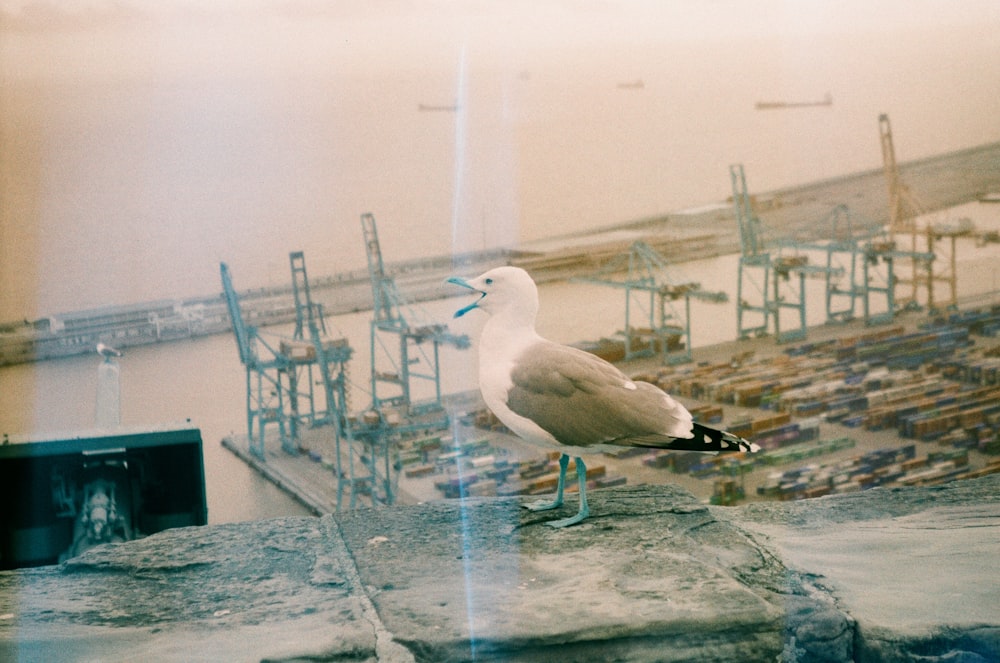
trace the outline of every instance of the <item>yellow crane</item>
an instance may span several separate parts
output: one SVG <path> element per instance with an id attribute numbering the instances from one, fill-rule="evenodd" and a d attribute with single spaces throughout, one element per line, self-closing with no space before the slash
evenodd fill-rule
<path id="1" fill-rule="evenodd" d="M 916 218 L 928 212 L 900 177 L 895 152 L 889 115 L 882 113 L 878 118 L 883 161 L 889 204 L 889 218 L 888 231 L 892 250 L 897 249 L 901 239 L 905 239 L 908 246 L 897 255 L 897 259 L 909 264 L 909 270 L 902 269 L 890 287 L 909 286 L 909 292 L 901 295 L 897 293 L 893 298 L 898 308 L 905 309 L 919 308 L 921 291 L 926 289 L 926 305 L 931 312 L 941 308 L 957 307 L 957 251 L 956 238 L 973 235 L 971 224 L 927 223 L 924 228 L 917 227 Z M 941 299 L 941 291 L 935 292 L 935 284 L 945 284 L 948 293 Z"/>

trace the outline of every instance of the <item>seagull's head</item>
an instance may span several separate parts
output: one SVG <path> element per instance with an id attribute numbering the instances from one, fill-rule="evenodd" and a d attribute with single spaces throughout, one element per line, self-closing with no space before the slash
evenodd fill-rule
<path id="1" fill-rule="evenodd" d="M 472 303 L 456 311 L 454 317 L 460 317 L 473 309 L 480 309 L 490 314 L 497 314 L 502 312 L 521 313 L 527 314 L 533 320 L 538 308 L 538 300 L 537 287 L 528 273 L 519 267 L 503 266 L 488 271 L 477 277 L 468 280 L 460 277 L 449 278 L 446 282 L 472 290 L 480 296 Z"/>

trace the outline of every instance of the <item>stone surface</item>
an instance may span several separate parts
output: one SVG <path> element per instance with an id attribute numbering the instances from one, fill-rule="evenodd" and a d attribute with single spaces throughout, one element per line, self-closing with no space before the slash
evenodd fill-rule
<path id="1" fill-rule="evenodd" d="M 1000 480 L 996 476 L 974 481 L 960 481 L 936 487 L 911 489 L 878 489 L 858 494 L 787 504 L 757 504 L 741 507 L 743 528 L 766 535 L 765 545 L 788 564 L 809 574 L 856 622 L 859 660 L 898 661 L 923 660 L 1000 660 L 1000 491 Z"/>
<path id="2" fill-rule="evenodd" d="M 786 581 L 786 571 L 779 561 L 760 549 L 740 531 L 679 490 L 639 488 L 595 493 L 592 508 L 596 515 L 578 527 L 556 530 L 542 524 L 552 516 L 520 510 L 517 500 L 470 500 L 383 511 L 377 520 L 358 512 L 339 517 L 341 529 L 387 629 L 427 660 L 461 660 L 498 658 L 504 660 L 598 660 L 607 652 L 626 652 L 630 644 L 660 642 L 670 649 L 656 652 L 657 660 L 694 660 L 702 650 L 711 650 L 718 660 L 735 660 L 737 649 L 748 654 L 778 650 L 782 609 L 767 598 Z M 733 642 L 732 632 L 740 632 L 739 642 Z"/>
<path id="3" fill-rule="evenodd" d="M 1000 549 L 1000 477 L 988 477 L 935 488 L 884 490 L 791 503 L 756 504 L 735 508 L 703 506 L 682 490 L 667 486 L 618 488 L 591 492 L 592 517 L 577 527 L 557 531 L 543 524 L 576 508 L 572 496 L 564 512 L 536 513 L 520 509 L 518 498 L 445 501 L 411 507 L 355 511 L 317 519 L 297 518 L 167 531 L 139 541 L 96 548 L 60 566 L 0 574 L 0 660 L 210 661 L 549 661 L 894 661 L 975 662 L 1000 660 L 1000 585 L 995 557 Z"/>
<path id="4" fill-rule="evenodd" d="M 348 588 L 342 566 L 346 556 L 332 554 L 326 523 L 314 518 L 292 518 L 251 523 L 170 530 L 137 541 L 97 547 L 60 566 L 0 573 L 0 661 L 100 660 L 104 661 L 167 660 L 257 660 L 266 654 L 277 658 L 374 648 L 372 632 L 358 598 Z"/>

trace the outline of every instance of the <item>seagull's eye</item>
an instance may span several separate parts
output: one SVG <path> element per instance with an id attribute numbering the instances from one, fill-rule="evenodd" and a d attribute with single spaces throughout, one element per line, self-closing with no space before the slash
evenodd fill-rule
<path id="1" fill-rule="evenodd" d="M 493 284 L 493 280 L 492 278 L 488 278 L 483 282 L 487 285 L 491 285 Z"/>

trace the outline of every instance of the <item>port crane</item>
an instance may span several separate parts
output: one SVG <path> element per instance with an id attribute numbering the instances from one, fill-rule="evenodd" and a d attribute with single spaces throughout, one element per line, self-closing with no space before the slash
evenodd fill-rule
<path id="1" fill-rule="evenodd" d="M 878 324 L 892 318 L 895 276 L 894 261 L 901 253 L 894 250 L 894 245 L 886 239 L 884 230 L 874 221 L 861 217 L 844 204 L 838 204 L 824 217 L 813 223 L 829 239 L 816 241 L 804 241 L 792 239 L 781 239 L 774 241 L 777 246 L 787 246 L 799 251 L 813 251 L 825 253 L 825 288 L 826 322 L 830 324 L 846 322 L 855 319 L 860 300 L 863 319 L 867 325 Z M 875 298 L 885 297 L 885 309 L 877 313 Z"/>
<path id="2" fill-rule="evenodd" d="M 316 426 L 328 423 L 337 423 L 339 428 L 347 415 L 346 376 L 348 362 L 353 352 L 346 339 L 327 337 L 321 307 L 311 300 L 303 252 L 292 252 L 289 257 L 293 280 L 293 292 L 296 309 L 296 326 L 293 339 L 279 338 L 277 344 L 267 341 L 254 326 L 246 324 L 228 266 L 221 262 L 220 269 L 224 292 L 241 361 L 246 369 L 248 434 L 251 450 L 258 458 L 265 459 L 264 446 L 268 424 L 277 425 L 282 447 L 289 453 L 298 453 L 301 425 Z M 322 385 L 322 399 L 316 389 Z"/>
<path id="3" fill-rule="evenodd" d="M 220 263 L 221 280 L 240 359 L 246 370 L 246 405 L 247 431 L 250 451 L 261 460 L 265 460 L 265 438 L 269 426 L 273 425 L 277 427 L 282 448 L 290 453 L 297 452 L 296 429 L 292 427 L 291 420 L 297 420 L 297 415 L 290 416 L 289 411 L 297 399 L 293 398 L 286 378 L 291 367 L 291 358 L 260 336 L 257 328 L 245 322 L 228 266 L 224 263 Z"/>
<path id="4" fill-rule="evenodd" d="M 450 345 L 460 349 L 470 347 L 468 336 L 452 334 L 446 325 L 425 320 L 418 322 L 422 316 L 408 304 L 400 292 L 393 277 L 386 272 L 379 241 L 376 222 L 372 213 L 364 213 L 361 220 L 373 297 L 373 317 L 370 325 L 372 410 L 381 411 L 384 406 L 399 408 L 405 415 L 443 412 L 439 363 L 441 345 Z M 414 403 L 414 385 L 416 380 L 428 381 L 433 389 L 434 397 L 429 401 Z"/>
<path id="5" fill-rule="evenodd" d="M 307 400 L 310 405 L 308 420 L 313 426 L 330 424 L 333 432 L 333 458 L 326 458 L 337 481 L 337 509 L 341 509 L 349 498 L 348 508 L 355 508 L 361 495 L 367 496 L 371 503 L 393 504 L 398 473 L 393 472 L 390 445 L 380 421 L 367 424 L 355 421 L 351 416 L 348 394 L 348 364 L 353 352 L 345 338 L 329 338 L 321 304 L 313 302 L 303 253 L 299 251 L 289 255 L 296 314 L 295 327 L 289 349 L 299 348 L 297 355 L 306 361 L 298 363 L 298 383 L 316 384 L 314 372 L 318 370 L 324 392 L 326 408 L 322 410 L 315 409 L 316 397 L 310 392 Z"/>
<path id="6" fill-rule="evenodd" d="M 256 327 L 246 324 L 228 267 L 224 262 L 220 266 L 224 291 L 241 361 L 246 368 L 247 422 L 250 453 L 266 463 L 265 444 L 270 427 L 276 427 L 283 451 L 291 455 L 301 455 L 301 427 L 328 427 L 332 438 L 310 438 L 324 450 L 317 459 L 332 471 L 337 482 L 337 508 L 355 508 L 362 496 L 370 504 L 390 504 L 394 503 L 398 474 L 392 459 L 393 454 L 384 423 L 379 417 L 366 412 L 357 418 L 350 416 L 348 393 L 348 363 L 354 352 L 345 338 L 332 338 L 327 331 L 321 305 L 313 301 L 303 252 L 292 252 L 289 256 L 296 316 L 292 338 L 280 338 L 276 346 L 262 337 Z"/>
<path id="7" fill-rule="evenodd" d="M 925 291 L 927 308 L 934 313 L 941 306 L 952 308 L 957 307 L 957 242 L 958 237 L 974 235 L 972 225 L 927 223 L 923 230 L 917 227 L 916 218 L 927 211 L 900 176 L 896 158 L 891 125 L 888 115 L 883 113 L 878 118 L 880 139 L 889 205 L 888 244 L 885 250 L 896 252 L 896 258 L 909 266 L 908 274 L 895 279 L 894 286 L 910 286 L 907 294 L 893 293 L 893 306 L 899 309 L 918 309 L 920 292 Z M 944 284 L 948 291 L 944 299 L 939 298 L 940 291 L 935 290 L 935 284 Z M 908 249 L 899 250 L 898 245 L 905 237 Z"/>
<path id="8" fill-rule="evenodd" d="M 831 240 L 824 244 L 804 246 L 826 251 L 828 265 L 836 254 L 848 265 L 846 287 L 828 278 L 826 293 L 828 323 L 848 321 L 855 317 L 857 301 L 861 301 L 862 319 L 867 326 L 892 322 L 898 307 L 896 300 L 896 286 L 899 280 L 896 274 L 896 260 L 928 262 L 933 260 L 933 255 L 925 252 L 899 250 L 896 243 L 882 227 L 874 221 L 861 218 L 845 205 L 838 205 L 830 213 Z M 834 300 L 846 302 L 840 309 L 834 307 Z"/>
<path id="9" fill-rule="evenodd" d="M 671 275 L 666 258 L 642 241 L 635 241 L 628 251 L 613 258 L 592 275 L 578 280 L 623 289 L 625 294 L 625 316 L 624 339 L 626 360 L 655 354 L 659 350 L 663 363 L 678 363 L 691 361 L 691 299 L 697 299 L 717 303 L 729 301 L 727 293 L 703 290 L 699 283 L 678 280 Z M 633 299 L 645 300 L 646 328 L 651 336 L 651 342 L 642 342 L 632 322 Z M 684 299 L 684 312 L 679 312 L 673 303 Z M 678 346 L 676 339 L 684 339 Z"/>
<path id="10" fill-rule="evenodd" d="M 302 420 L 311 425 L 336 424 L 339 429 L 349 413 L 347 383 L 348 363 L 354 351 L 345 338 L 331 338 L 328 333 L 321 304 L 313 303 L 303 251 L 289 253 L 292 288 L 296 312 L 296 320 L 292 341 L 282 341 L 280 348 L 285 355 L 292 357 L 292 366 L 297 369 L 289 375 L 294 384 L 290 391 L 293 395 L 303 393 L 296 386 L 301 383 L 309 386 L 304 393 L 310 410 L 302 415 Z M 322 385 L 324 398 L 320 403 L 313 391 L 315 384 Z"/>
<path id="11" fill-rule="evenodd" d="M 860 300 L 862 319 L 866 325 L 882 324 L 891 320 L 896 306 L 894 300 L 896 278 L 895 271 L 895 261 L 900 254 L 875 221 L 861 218 L 846 205 L 841 204 L 834 207 L 828 216 L 831 238 L 827 243 L 816 248 L 826 251 L 829 266 L 837 255 L 846 263 L 847 285 L 843 286 L 837 281 L 828 278 L 826 286 L 827 323 L 844 322 L 855 319 L 858 301 Z M 876 298 L 885 298 L 881 311 L 876 311 Z M 834 301 L 842 302 L 840 309 L 835 306 Z"/>
<path id="12" fill-rule="evenodd" d="M 405 300 L 392 277 L 385 270 L 374 214 L 366 213 L 360 216 L 373 298 L 373 312 L 370 324 L 370 376 L 371 406 L 352 427 L 351 434 L 364 446 L 352 445 L 352 449 L 362 449 L 360 460 L 368 476 L 361 478 L 363 488 L 367 487 L 372 502 L 392 504 L 399 475 L 396 442 L 401 435 L 430 428 L 446 428 L 449 420 L 442 403 L 440 368 L 440 347 L 447 344 L 462 349 L 470 346 L 468 335 L 451 334 L 446 325 L 429 321 Z M 416 380 L 422 380 L 433 387 L 433 399 L 416 402 L 413 394 Z M 351 507 L 358 492 L 355 479 L 344 478 L 338 486 L 338 503 L 341 498 L 343 482 L 351 484 Z"/>
<path id="13" fill-rule="evenodd" d="M 778 252 L 773 254 L 765 244 L 763 236 L 763 224 L 754 212 L 742 164 L 732 164 L 730 170 L 734 210 L 738 226 L 741 252 L 739 260 L 737 292 L 737 316 L 738 336 L 742 339 L 769 334 L 772 329 L 778 343 L 805 339 L 807 330 L 805 279 L 809 276 L 822 276 L 829 280 L 843 275 L 844 268 L 830 265 L 810 265 L 808 255 L 800 252 L 803 246 L 793 241 L 786 240 L 773 243 Z M 791 328 L 783 329 L 781 312 L 785 310 L 792 312 L 797 324 Z M 781 248 L 793 249 L 792 255 L 782 255 Z"/>
<path id="14" fill-rule="evenodd" d="M 847 322 L 855 319 L 858 298 L 864 294 L 859 282 L 858 274 L 861 269 L 867 270 L 867 264 L 859 257 L 857 248 L 860 241 L 873 235 L 872 227 L 857 223 L 856 216 L 848 206 L 841 204 L 836 206 L 821 223 L 822 227 L 829 228 L 830 240 L 816 247 L 826 253 L 826 264 L 829 269 L 838 266 L 843 260 L 847 265 L 844 269 L 848 282 L 844 286 L 831 269 L 826 274 L 825 293 L 826 319 L 827 323 Z M 864 283 L 871 282 L 866 276 Z"/>

